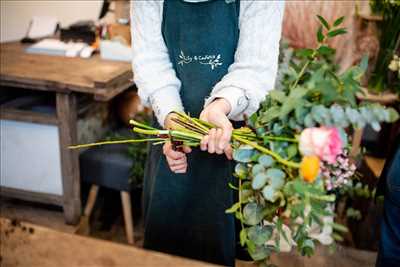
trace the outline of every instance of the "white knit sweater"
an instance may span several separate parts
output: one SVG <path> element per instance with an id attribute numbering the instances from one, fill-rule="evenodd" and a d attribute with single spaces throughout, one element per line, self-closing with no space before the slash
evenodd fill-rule
<path id="1" fill-rule="evenodd" d="M 232 109 L 228 117 L 233 120 L 242 120 L 244 115 L 249 116 L 256 111 L 269 90 L 273 89 L 277 72 L 279 49 L 279 42 L 281 35 L 281 27 L 284 10 L 284 0 L 272 1 L 241 0 L 239 20 L 240 35 L 233 63 L 229 66 L 228 73 L 212 88 L 209 99 L 198 99 L 205 102 L 205 107 L 216 98 L 225 98 L 230 104 Z M 170 61 L 167 48 L 162 37 L 161 28 L 163 9 L 163 0 L 132 0 L 131 5 L 131 28 L 133 57 L 132 64 L 134 75 L 134 80 L 138 88 L 138 92 L 143 104 L 152 107 L 160 124 L 164 124 L 165 117 L 172 111 L 184 111 L 179 92 L 182 84 L 177 77 Z"/>

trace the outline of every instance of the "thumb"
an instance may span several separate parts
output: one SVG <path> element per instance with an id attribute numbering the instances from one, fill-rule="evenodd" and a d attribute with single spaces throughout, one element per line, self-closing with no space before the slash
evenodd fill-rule
<path id="1" fill-rule="evenodd" d="M 183 146 L 182 148 L 184 153 L 187 153 L 185 154 L 190 153 L 192 152 L 192 149 L 188 146 Z"/>

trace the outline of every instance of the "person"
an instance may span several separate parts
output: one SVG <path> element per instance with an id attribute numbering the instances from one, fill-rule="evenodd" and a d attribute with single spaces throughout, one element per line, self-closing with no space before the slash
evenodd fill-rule
<path id="1" fill-rule="evenodd" d="M 395 267 L 400 266 L 400 127 L 397 128 L 397 136 L 394 138 L 395 142 L 391 147 L 392 148 L 387 159 L 379 181 L 377 195 L 384 195 L 384 205 L 383 216 L 381 224 L 381 230 L 380 243 L 376 263 L 376 267 Z"/>
<path id="2" fill-rule="evenodd" d="M 234 266 L 236 244 L 238 240 L 235 235 L 235 218 L 224 211 L 235 202 L 235 194 L 227 185 L 233 181 L 232 149 L 229 143 L 234 125 L 255 112 L 269 90 L 273 89 L 277 71 L 280 35 L 284 6 L 284 1 L 194 0 L 131 1 L 131 26 L 133 57 L 132 64 L 135 82 L 138 88 L 138 93 L 143 103 L 152 107 L 159 125 L 166 128 L 172 127 L 173 111 L 183 111 L 216 125 L 202 141 L 200 148 L 185 148 L 181 151 L 175 151 L 169 142 L 162 147 L 151 146 L 148 157 L 143 191 L 144 213 L 144 248 L 229 266 Z"/>

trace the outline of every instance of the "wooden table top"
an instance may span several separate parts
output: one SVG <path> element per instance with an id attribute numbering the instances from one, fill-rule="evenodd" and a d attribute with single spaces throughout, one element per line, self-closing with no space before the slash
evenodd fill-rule
<path id="1" fill-rule="evenodd" d="M 122 267 L 129 266 L 152 267 L 156 266 L 171 267 L 181 266 L 196 267 L 211 267 L 216 265 L 191 260 L 161 253 L 140 249 L 132 246 L 124 245 L 102 240 L 60 232 L 43 227 L 27 223 L 0 218 L 0 266 L 11 266 L 15 267 L 30 266 L 52 267 L 54 266 L 63 267 L 78 266 L 103 267 L 119 266 Z"/>
<path id="2" fill-rule="evenodd" d="M 131 64 L 127 62 L 123 62 L 102 60 L 98 54 L 88 59 L 34 54 L 26 53 L 25 50 L 28 47 L 17 42 L 0 44 L 0 85 L 5 86 L 24 88 L 39 90 L 62 92 L 78 92 L 92 94 L 99 100 L 108 100 L 129 87 L 133 85 L 132 78 Z"/>

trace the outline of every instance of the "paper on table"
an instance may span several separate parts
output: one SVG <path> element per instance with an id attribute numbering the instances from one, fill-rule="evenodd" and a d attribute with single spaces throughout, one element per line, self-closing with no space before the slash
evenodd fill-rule
<path id="1" fill-rule="evenodd" d="M 28 31 L 27 37 L 34 39 L 54 35 L 55 32 L 57 27 L 58 22 L 57 18 L 48 16 L 34 16 L 31 21 L 30 27 Z"/>
<path id="2" fill-rule="evenodd" d="M 74 57 L 78 56 L 83 49 L 88 45 L 80 42 L 76 43 L 70 42 L 71 43 L 66 43 L 56 39 L 45 39 L 35 44 L 30 46 L 26 50 L 26 52 L 31 53 L 51 55 L 57 55 L 61 56 Z"/>

